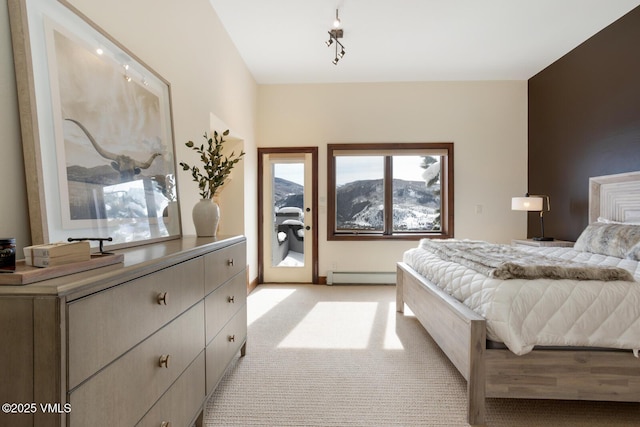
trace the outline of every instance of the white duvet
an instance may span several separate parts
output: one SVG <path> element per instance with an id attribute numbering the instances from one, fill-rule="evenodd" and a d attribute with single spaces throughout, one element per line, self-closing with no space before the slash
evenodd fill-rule
<path id="1" fill-rule="evenodd" d="M 636 282 L 584 280 L 586 281 L 540 279 L 534 280 L 514 279 L 506 280 L 494 279 L 459 264 L 442 260 L 435 255 L 418 247 L 405 252 L 403 261 L 419 273 L 486 319 L 488 339 L 504 343 L 513 353 L 520 355 L 528 353 L 535 346 L 577 346 L 631 349 L 637 357 L 640 346 L 640 262 L 578 251 L 569 248 L 535 247 L 522 249 L 594 265 L 616 266 L 630 271 L 634 276 Z"/>

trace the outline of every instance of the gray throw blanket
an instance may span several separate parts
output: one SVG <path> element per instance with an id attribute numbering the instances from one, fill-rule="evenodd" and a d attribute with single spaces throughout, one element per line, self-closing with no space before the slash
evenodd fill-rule
<path id="1" fill-rule="evenodd" d="M 551 257 L 505 245 L 501 245 L 478 241 L 447 239 L 449 240 L 437 240 L 423 239 L 420 243 L 420 247 L 437 255 L 444 260 L 458 263 L 493 278 L 502 279 L 536 279 L 540 278 L 557 279 L 589 280 L 612 281 L 634 281 L 632 274 L 628 271 L 622 268 L 606 266 L 597 266 Z"/>

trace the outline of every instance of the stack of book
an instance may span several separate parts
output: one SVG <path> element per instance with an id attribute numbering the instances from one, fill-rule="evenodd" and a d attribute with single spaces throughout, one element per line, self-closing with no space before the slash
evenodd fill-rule
<path id="1" fill-rule="evenodd" d="M 90 243 L 86 241 L 66 243 L 65 242 L 31 246 L 24 248 L 25 264 L 37 267 L 51 267 L 75 262 L 88 261 L 91 259 L 91 254 Z"/>

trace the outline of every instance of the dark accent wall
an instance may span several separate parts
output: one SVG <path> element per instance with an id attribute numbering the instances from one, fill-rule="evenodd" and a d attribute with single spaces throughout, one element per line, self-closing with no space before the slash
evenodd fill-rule
<path id="1" fill-rule="evenodd" d="M 528 148 L 529 152 L 528 169 L 529 192 L 533 194 L 549 194 L 552 211 L 545 214 L 545 235 L 566 240 L 575 240 L 588 223 L 588 177 L 640 170 L 640 7 L 637 7 L 528 80 Z M 539 216 L 530 213 L 528 224 L 528 236 L 540 235 Z"/>

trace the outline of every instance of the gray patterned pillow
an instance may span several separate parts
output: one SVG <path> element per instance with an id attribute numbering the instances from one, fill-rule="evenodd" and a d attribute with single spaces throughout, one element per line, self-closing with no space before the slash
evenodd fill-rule
<path id="1" fill-rule="evenodd" d="M 579 237 L 574 246 L 575 250 L 594 253 L 621 258 L 629 258 L 630 251 L 640 242 L 640 225 L 636 225 L 605 223 L 593 223 L 588 225 Z"/>

